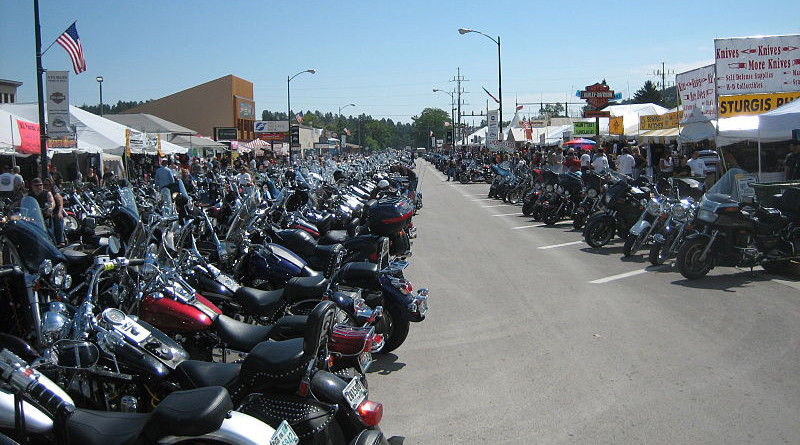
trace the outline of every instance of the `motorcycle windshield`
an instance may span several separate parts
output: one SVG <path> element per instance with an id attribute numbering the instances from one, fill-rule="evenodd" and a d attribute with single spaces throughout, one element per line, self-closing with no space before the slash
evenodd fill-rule
<path id="1" fill-rule="evenodd" d="M 259 191 L 256 187 L 247 199 L 239 208 L 234 216 L 228 231 L 226 235 L 226 239 L 232 239 L 232 237 L 240 233 L 246 229 L 250 221 L 261 202 L 261 196 Z"/>
<path id="2" fill-rule="evenodd" d="M 737 168 L 733 168 L 720 177 L 720 179 L 706 192 L 710 194 L 722 194 L 731 196 L 735 199 L 739 199 L 738 192 L 738 186 L 737 175 L 743 175 L 748 173 L 747 171 Z"/>
<path id="3" fill-rule="evenodd" d="M 131 187 L 125 187 L 119 189 L 120 202 L 121 206 L 129 210 L 138 218 L 140 217 L 137 206 L 135 196 Z"/>
<path id="4" fill-rule="evenodd" d="M 28 221 L 46 233 L 47 231 L 42 213 L 39 205 L 35 198 L 31 196 L 26 196 L 21 199 L 18 207 L 14 212 L 18 218 Z"/>

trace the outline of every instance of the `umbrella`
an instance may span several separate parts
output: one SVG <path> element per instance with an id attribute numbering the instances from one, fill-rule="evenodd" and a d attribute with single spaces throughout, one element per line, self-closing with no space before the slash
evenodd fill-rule
<path id="1" fill-rule="evenodd" d="M 578 138 L 569 141 L 563 144 L 564 145 L 577 145 L 581 146 L 586 145 L 595 145 L 596 143 L 595 141 L 588 139 L 582 138 Z"/>

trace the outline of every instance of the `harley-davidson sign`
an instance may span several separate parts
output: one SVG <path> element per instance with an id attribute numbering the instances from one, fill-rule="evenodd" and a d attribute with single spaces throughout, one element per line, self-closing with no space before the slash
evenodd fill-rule
<path id="1" fill-rule="evenodd" d="M 580 97 L 588 102 L 593 108 L 600 108 L 608 104 L 608 102 L 614 99 L 615 92 L 606 85 L 597 82 L 596 84 L 588 86 L 587 85 L 585 90 L 580 92 L 581 93 Z"/>

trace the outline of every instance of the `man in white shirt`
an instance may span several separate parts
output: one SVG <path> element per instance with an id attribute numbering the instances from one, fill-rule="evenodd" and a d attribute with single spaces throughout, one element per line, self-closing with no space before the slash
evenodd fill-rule
<path id="1" fill-rule="evenodd" d="M 11 172 L 10 166 L 4 165 L 3 172 L 0 176 L 0 197 L 9 198 L 13 196 L 15 190 L 14 181 L 14 176 Z"/>
<path id="2" fill-rule="evenodd" d="M 591 164 L 591 155 L 590 155 L 588 150 L 583 150 L 583 151 L 580 157 L 581 171 L 582 173 L 586 173 L 590 168 Z"/>
<path id="3" fill-rule="evenodd" d="M 243 166 L 241 167 L 240 168 L 240 172 L 236 177 L 238 182 L 240 186 L 245 186 L 252 185 L 252 179 L 251 175 L 247 172 L 247 169 Z"/>
<path id="4" fill-rule="evenodd" d="M 687 163 L 690 168 L 691 172 L 691 176 L 706 176 L 706 167 L 705 163 L 703 159 L 699 157 L 699 150 L 694 150 L 691 155 L 691 159 Z"/>
<path id="5" fill-rule="evenodd" d="M 603 149 L 598 149 L 595 158 L 592 162 L 592 168 L 594 172 L 600 174 L 604 172 L 609 169 L 609 165 L 608 160 Z"/>
<path id="6" fill-rule="evenodd" d="M 622 174 L 629 176 L 633 176 L 633 172 L 635 165 L 635 160 L 628 148 L 624 148 L 622 151 L 622 154 L 617 157 L 616 162 L 617 171 Z"/>

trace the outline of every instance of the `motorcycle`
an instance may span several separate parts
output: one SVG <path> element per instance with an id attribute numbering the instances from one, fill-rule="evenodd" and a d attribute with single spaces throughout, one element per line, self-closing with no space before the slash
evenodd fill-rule
<path id="1" fill-rule="evenodd" d="M 583 231 L 584 239 L 591 247 L 596 248 L 602 247 L 611 242 L 615 235 L 625 238 L 630 230 L 639 218 L 644 209 L 643 202 L 650 198 L 649 188 L 635 186 L 629 183 L 627 179 L 615 173 L 610 173 L 615 176 L 616 183 L 607 187 L 601 201 L 602 209 L 589 216 Z"/>

